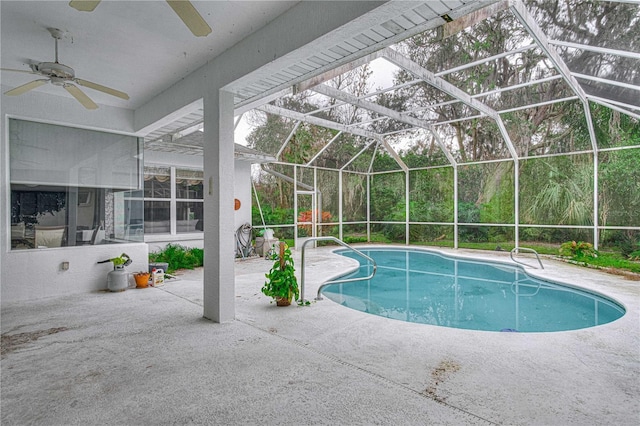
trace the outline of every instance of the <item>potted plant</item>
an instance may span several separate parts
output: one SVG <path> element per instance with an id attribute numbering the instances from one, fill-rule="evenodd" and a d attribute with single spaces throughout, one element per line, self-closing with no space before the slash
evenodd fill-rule
<path id="1" fill-rule="evenodd" d="M 277 306 L 289 306 L 293 298 L 298 299 L 299 295 L 299 290 L 297 280 L 295 273 L 294 263 L 290 249 L 284 242 L 280 242 L 279 259 L 275 261 L 270 271 L 265 275 L 267 280 L 262 288 L 262 293 L 276 300 Z"/>

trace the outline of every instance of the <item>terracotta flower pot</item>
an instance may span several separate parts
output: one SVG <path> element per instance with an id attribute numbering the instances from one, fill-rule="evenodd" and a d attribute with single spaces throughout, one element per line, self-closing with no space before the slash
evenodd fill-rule
<path id="1" fill-rule="evenodd" d="M 279 306 L 287 306 L 291 305 L 291 298 L 276 298 L 276 305 Z"/>
<path id="2" fill-rule="evenodd" d="M 133 275 L 136 283 L 136 287 L 139 288 L 144 288 L 148 287 L 149 277 L 150 279 L 150 274 L 148 273 L 138 273 Z"/>

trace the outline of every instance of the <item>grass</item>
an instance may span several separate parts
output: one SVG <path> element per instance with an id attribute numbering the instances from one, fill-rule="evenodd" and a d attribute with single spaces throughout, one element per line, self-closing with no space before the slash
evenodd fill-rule
<path id="1" fill-rule="evenodd" d="M 617 253 L 601 253 L 596 257 L 576 257 L 569 259 L 572 261 L 596 266 L 604 268 L 610 268 L 629 271 L 640 274 L 640 263 L 631 261 L 622 257 L 622 255 Z"/>
<path id="2" fill-rule="evenodd" d="M 204 253 L 203 249 L 197 248 L 189 248 L 176 244 L 168 244 L 162 251 L 149 253 L 149 262 L 154 263 L 161 262 L 168 263 L 168 273 L 172 273 L 180 269 L 192 269 L 203 266 Z"/>

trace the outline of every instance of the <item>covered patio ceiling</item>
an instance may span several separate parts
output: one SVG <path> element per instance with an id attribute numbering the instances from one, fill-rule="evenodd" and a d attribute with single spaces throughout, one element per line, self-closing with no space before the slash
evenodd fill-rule
<path id="1" fill-rule="evenodd" d="M 306 57 L 288 57 L 234 83 L 227 89 L 234 92 L 237 116 L 252 110 L 289 118 L 293 128 L 278 154 L 294 134 L 300 122 L 363 138 L 367 148 L 385 150 L 397 161 L 399 169 L 408 170 L 392 145 L 404 147 L 416 140 L 430 139 L 437 144 L 451 165 L 458 162 L 454 144 L 447 142 L 453 124 L 478 120 L 491 120 L 504 140 L 506 156 L 514 159 L 529 156 L 512 139 L 504 121 L 509 114 L 564 102 L 576 102 L 584 112 L 591 140 L 591 152 L 599 149 L 590 114 L 590 105 L 601 105 L 640 120 L 640 3 L 606 1 L 576 5 L 569 2 L 503 1 L 394 2 L 393 17 L 375 21 L 370 17 L 361 24 L 361 33 L 351 34 L 340 43 L 330 43 Z M 420 59 L 411 57 L 406 39 L 417 35 L 439 40 L 444 44 L 483 22 L 498 26 L 503 19 L 516 19 L 519 37 L 506 45 L 511 46 L 497 54 L 468 58 L 462 52 L 450 51 L 455 67 L 432 69 L 422 64 Z M 182 118 L 150 134 L 147 141 L 174 141 L 202 127 L 203 106 L 196 103 Z M 471 90 L 460 83 L 498 66 L 517 72 L 518 67 L 526 67 L 535 78 L 524 75 L 506 80 L 488 90 L 480 83 Z M 419 91 L 424 85 L 441 93 L 428 105 L 386 105 L 380 101 L 401 91 Z M 364 67 L 372 74 L 373 85 L 358 95 L 341 87 L 339 81 L 348 73 L 356 72 Z M 518 96 L 519 91 L 535 88 L 539 95 L 537 101 Z M 606 19 L 621 14 L 629 16 L 628 27 Z M 338 114 L 330 113 L 341 108 L 350 108 L 351 120 L 341 120 Z M 295 108 L 295 99 L 308 99 L 316 108 Z M 604 8 L 605 15 L 598 15 L 587 8 Z M 581 22 L 586 15 L 605 22 Z M 549 20 L 551 13 L 565 15 L 562 19 Z"/>

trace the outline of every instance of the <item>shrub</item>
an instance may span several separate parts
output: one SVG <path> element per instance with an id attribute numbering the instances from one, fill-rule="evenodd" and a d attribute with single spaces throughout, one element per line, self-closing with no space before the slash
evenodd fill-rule
<path id="1" fill-rule="evenodd" d="M 203 266 L 204 253 L 203 249 L 197 248 L 189 248 L 176 244 L 168 244 L 162 251 L 149 253 L 149 262 L 154 263 L 161 262 L 168 263 L 169 267 L 167 272 L 171 273 L 179 269 L 192 269 Z"/>
<path id="2" fill-rule="evenodd" d="M 573 241 L 569 241 L 562 244 L 559 250 L 559 254 L 562 256 L 576 258 L 595 258 L 599 255 L 591 243 L 580 241 L 579 242 Z"/>
<path id="3" fill-rule="evenodd" d="M 298 222 L 312 222 L 313 218 L 313 214 L 312 210 L 307 210 L 299 213 Z M 316 209 L 316 218 L 321 218 L 321 223 L 331 223 L 332 216 L 329 211 L 324 211 L 320 212 Z M 311 235 L 312 231 L 312 225 L 306 224 L 308 225 L 298 225 L 299 230 L 304 230 L 307 236 Z"/>

